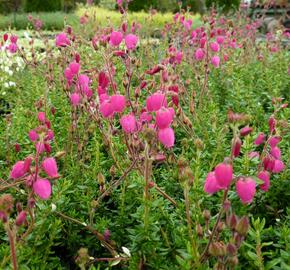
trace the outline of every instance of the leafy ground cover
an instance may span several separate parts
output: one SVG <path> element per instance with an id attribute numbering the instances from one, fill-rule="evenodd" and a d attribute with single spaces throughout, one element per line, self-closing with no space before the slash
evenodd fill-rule
<path id="1" fill-rule="evenodd" d="M 196 27 L 189 13 L 181 11 L 159 28 L 159 39 L 151 41 L 153 26 L 131 19 L 119 0 L 121 14 L 116 21 L 104 20 L 103 24 L 96 24 L 95 9 L 82 12 L 81 29 L 67 25 L 52 37 L 36 25 L 20 39 L 11 30 L 1 36 L 0 89 L 1 104 L 0 133 L 0 220 L 0 255 L 1 269 L 233 269 L 289 269 L 290 262 L 289 161 L 289 51 L 280 41 L 288 36 L 281 30 L 267 36 L 266 41 L 256 42 L 258 21 L 250 22 L 240 11 L 233 18 L 212 13 L 204 17 L 201 26 Z"/>

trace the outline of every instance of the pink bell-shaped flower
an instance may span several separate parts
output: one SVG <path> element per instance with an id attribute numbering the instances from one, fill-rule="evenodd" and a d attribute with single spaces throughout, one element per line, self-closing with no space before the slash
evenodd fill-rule
<path id="1" fill-rule="evenodd" d="M 280 159 L 281 157 L 281 152 L 280 148 L 276 146 L 276 147 L 271 148 L 270 154 L 276 159 Z"/>
<path id="2" fill-rule="evenodd" d="M 211 62 L 214 67 L 217 68 L 220 66 L 220 57 L 218 56 L 214 56 L 211 58 Z"/>
<path id="3" fill-rule="evenodd" d="M 262 189 L 260 190 L 267 191 L 268 191 L 270 186 L 270 174 L 266 171 L 261 171 L 260 173 L 259 171 L 258 178 L 264 182 L 264 183 L 260 185 L 258 186 Z"/>
<path id="4" fill-rule="evenodd" d="M 221 163 L 215 167 L 215 170 L 214 170 L 218 185 L 222 188 L 226 188 L 230 185 L 233 178 L 233 169 L 231 164 Z"/>
<path id="5" fill-rule="evenodd" d="M 103 117 L 107 118 L 113 115 L 114 111 L 113 110 L 112 104 L 111 104 L 110 100 L 107 99 L 103 101 L 100 106 L 100 111 L 103 116 Z"/>
<path id="6" fill-rule="evenodd" d="M 263 143 L 265 139 L 265 134 L 263 133 L 259 133 L 257 137 L 254 142 L 255 145 L 259 145 Z"/>
<path id="7" fill-rule="evenodd" d="M 284 170 L 285 166 L 282 160 L 276 159 L 274 161 L 274 166 L 272 170 L 273 173 L 279 173 Z"/>
<path id="8" fill-rule="evenodd" d="M 41 199 L 46 200 L 50 197 L 52 189 L 51 190 L 51 185 L 48 179 L 42 179 L 38 178 L 33 185 L 33 190 Z"/>
<path id="9" fill-rule="evenodd" d="M 170 148 L 174 145 L 175 139 L 175 137 L 174 132 L 172 128 L 168 127 L 169 128 L 161 129 L 158 132 L 158 139 L 166 148 Z"/>
<path id="10" fill-rule="evenodd" d="M 127 34 L 129 35 L 126 35 L 125 39 L 125 43 L 128 50 L 134 50 L 136 48 L 138 41 L 138 37 L 136 35 L 132 34 Z"/>
<path id="11" fill-rule="evenodd" d="M 252 202 L 256 192 L 256 183 L 252 178 L 248 177 L 246 178 L 240 178 L 236 183 L 236 189 L 237 193 L 241 200 L 243 204 L 251 203 Z"/>
<path id="12" fill-rule="evenodd" d="M 218 183 L 216 179 L 215 174 L 214 172 L 211 172 L 207 175 L 204 187 L 204 191 L 209 194 L 213 194 L 220 190 L 221 188 Z"/>
<path id="13" fill-rule="evenodd" d="M 217 36 L 216 38 L 216 42 L 219 44 L 223 44 L 224 42 L 224 37 L 222 36 Z"/>
<path id="14" fill-rule="evenodd" d="M 118 47 L 122 41 L 123 39 L 123 34 L 121 32 L 117 31 L 113 31 L 110 36 L 110 45 L 114 47 Z"/>
<path id="15" fill-rule="evenodd" d="M 121 117 L 120 122 L 121 126 L 125 133 L 132 133 L 136 131 L 137 124 L 135 116 L 132 114 L 128 115 L 125 115 Z"/>
<path id="16" fill-rule="evenodd" d="M 25 161 L 19 161 L 17 162 L 16 162 L 12 168 L 11 172 L 10 173 L 10 178 L 14 179 L 18 179 L 24 176 L 28 170 L 29 168 L 28 166 L 28 169 L 25 165 Z"/>
<path id="17" fill-rule="evenodd" d="M 42 163 L 42 167 L 45 172 L 46 172 L 49 177 L 53 178 L 57 178 L 58 176 L 58 171 L 57 164 L 54 158 L 52 157 L 48 157 L 50 158 L 45 158 L 43 162 Z"/>
<path id="18" fill-rule="evenodd" d="M 161 109 L 156 112 L 156 123 L 158 127 L 158 128 L 163 129 L 169 127 L 173 120 L 174 114 L 172 114 L 172 111 L 166 108 L 162 107 Z"/>
<path id="19" fill-rule="evenodd" d="M 80 101 L 80 99 L 81 99 L 79 94 L 77 93 L 72 93 L 70 96 L 70 101 L 72 106 L 74 106 L 74 107 L 79 105 Z"/>
<path id="20" fill-rule="evenodd" d="M 79 72 L 80 68 L 80 64 L 76 62 L 73 62 L 69 64 L 69 69 L 70 69 L 72 74 L 75 75 L 77 75 Z"/>
<path id="21" fill-rule="evenodd" d="M 30 140 L 34 142 L 34 141 L 38 140 L 39 136 L 37 132 L 33 130 L 30 130 L 28 135 Z"/>
<path id="22" fill-rule="evenodd" d="M 281 137 L 277 136 L 272 136 L 274 137 L 269 138 L 268 142 L 271 148 L 276 147 L 279 142 L 281 141 Z"/>
<path id="23" fill-rule="evenodd" d="M 124 110 L 126 106 L 126 100 L 125 96 L 117 94 L 112 96 L 111 95 L 111 100 L 112 108 L 114 112 L 122 113 Z"/>
<path id="24" fill-rule="evenodd" d="M 55 41 L 56 47 L 65 47 L 69 45 L 70 45 L 70 41 L 67 37 L 66 33 L 63 32 L 61 33 L 56 36 L 56 40 Z"/>
<path id="25" fill-rule="evenodd" d="M 235 157 L 239 156 L 241 148 L 242 142 L 240 138 L 238 137 L 234 139 L 233 138 L 232 149 L 232 155 Z"/>
<path id="26" fill-rule="evenodd" d="M 195 59 L 199 61 L 203 60 L 203 59 L 205 55 L 204 51 L 202 50 L 204 49 L 198 48 L 195 52 L 194 57 L 195 55 Z"/>
<path id="27" fill-rule="evenodd" d="M 219 44 L 217 42 L 214 42 L 210 43 L 210 49 L 214 52 L 218 52 L 220 48 Z"/>
<path id="28" fill-rule="evenodd" d="M 167 106 L 167 102 L 166 99 L 165 94 L 157 92 L 147 98 L 146 103 L 147 110 L 150 112 L 154 111 L 158 111 L 162 106 L 166 107 Z"/>

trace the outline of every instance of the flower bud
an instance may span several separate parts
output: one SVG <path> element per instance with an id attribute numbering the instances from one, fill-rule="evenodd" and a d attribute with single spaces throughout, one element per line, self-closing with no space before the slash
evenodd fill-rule
<path id="1" fill-rule="evenodd" d="M 209 210 L 205 210 L 204 209 L 203 214 L 204 219 L 208 221 L 209 219 L 210 221 L 211 215 Z"/>
<path id="2" fill-rule="evenodd" d="M 246 236 L 247 233 L 250 227 L 249 220 L 247 216 L 243 216 L 238 222 L 235 228 L 237 232 L 240 236 Z"/>
<path id="3" fill-rule="evenodd" d="M 233 256 L 237 254 L 237 249 L 235 245 L 231 243 L 230 242 L 227 246 L 227 252 L 229 256 Z"/>
<path id="4" fill-rule="evenodd" d="M 16 218 L 15 221 L 16 226 L 20 226 L 24 224 L 25 223 L 27 214 L 26 211 L 21 211 Z"/>

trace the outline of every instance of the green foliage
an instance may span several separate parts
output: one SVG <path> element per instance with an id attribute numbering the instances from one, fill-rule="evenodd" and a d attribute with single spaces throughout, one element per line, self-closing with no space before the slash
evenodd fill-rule
<path id="1" fill-rule="evenodd" d="M 206 0 L 206 6 L 209 8 L 214 7 L 222 10 L 227 12 L 233 9 L 234 10 L 238 9 L 239 6 L 241 1 L 239 0 Z"/>
<path id="2" fill-rule="evenodd" d="M 52 0 L 54 1 L 48 0 L 25 0 L 23 5 L 24 7 L 24 11 L 27 12 L 49 12 L 58 11 L 62 10 L 63 6 L 63 0 Z"/>

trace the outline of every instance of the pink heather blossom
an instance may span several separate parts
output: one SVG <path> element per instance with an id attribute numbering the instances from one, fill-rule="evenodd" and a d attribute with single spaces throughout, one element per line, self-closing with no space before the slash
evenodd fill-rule
<path id="1" fill-rule="evenodd" d="M 20 161 L 16 162 L 12 168 L 11 172 L 10 173 L 10 178 L 14 179 L 18 179 L 22 177 L 26 174 L 27 170 L 25 168 L 25 162 L 23 161 Z"/>
<path id="2" fill-rule="evenodd" d="M 283 161 L 276 159 L 274 161 L 274 165 L 272 171 L 274 173 L 279 173 L 284 170 L 285 166 L 283 162 Z"/>
<path id="3" fill-rule="evenodd" d="M 174 114 L 173 114 L 172 113 L 172 111 L 166 108 L 162 107 L 161 109 L 156 112 L 156 123 L 158 127 L 158 128 L 163 129 L 169 127 L 173 120 Z M 173 112 L 174 113 L 174 110 Z"/>
<path id="4" fill-rule="evenodd" d="M 205 55 L 204 51 L 202 50 L 204 49 L 198 48 L 195 52 L 195 59 L 199 61 L 203 60 L 203 59 Z"/>
<path id="5" fill-rule="evenodd" d="M 176 53 L 175 60 L 177 64 L 181 64 L 183 56 L 183 55 L 182 51 L 179 51 Z"/>
<path id="6" fill-rule="evenodd" d="M 258 178 L 264 182 L 263 184 L 259 185 L 260 189 L 264 191 L 268 191 L 270 186 L 270 174 L 266 171 L 261 171 L 260 173 L 259 171 Z"/>
<path id="7" fill-rule="evenodd" d="M 43 169 L 49 177 L 53 178 L 57 178 L 58 176 L 58 171 L 57 164 L 54 158 L 52 157 L 48 157 L 50 158 L 45 158 L 42 163 L 42 167 Z"/>
<path id="8" fill-rule="evenodd" d="M 56 47 L 65 47 L 69 45 L 70 45 L 70 41 L 67 37 L 66 33 L 63 32 L 61 33 L 56 36 L 56 40 L 55 41 Z"/>
<path id="9" fill-rule="evenodd" d="M 40 142 L 37 142 L 35 145 L 36 151 L 40 154 L 44 152 L 45 151 L 45 147 L 44 143 Z"/>
<path id="10" fill-rule="evenodd" d="M 134 50 L 136 48 L 138 41 L 138 37 L 136 35 L 132 34 L 127 34 L 129 35 L 126 35 L 125 39 L 125 43 L 128 50 Z"/>
<path id="11" fill-rule="evenodd" d="M 80 98 L 81 99 L 79 94 L 77 93 L 72 93 L 70 96 L 70 101 L 73 107 L 74 106 L 78 106 L 80 102 Z"/>
<path id="12" fill-rule="evenodd" d="M 276 145 L 281 141 L 281 137 L 275 136 L 270 138 L 269 138 L 268 142 L 271 148 L 276 147 L 274 146 L 278 146 Z"/>
<path id="13" fill-rule="evenodd" d="M 169 127 L 170 128 L 160 129 L 158 132 L 158 138 L 161 143 L 167 148 L 171 148 L 174 144 L 175 140 L 175 137 L 173 129 Z"/>
<path id="14" fill-rule="evenodd" d="M 218 44 L 223 44 L 224 42 L 224 37 L 222 36 L 217 36 L 216 41 Z"/>
<path id="15" fill-rule="evenodd" d="M 215 173 L 213 172 L 211 172 L 207 175 L 204 187 L 204 191 L 209 194 L 213 194 L 220 190 L 221 188 L 217 182 L 215 175 Z"/>
<path id="16" fill-rule="evenodd" d="M 18 38 L 19 37 L 15 35 L 11 35 L 10 38 L 11 43 L 15 43 L 16 45 Z"/>
<path id="17" fill-rule="evenodd" d="M 118 94 L 114 95 L 112 95 L 111 98 L 111 102 L 112 108 L 114 112 L 122 113 L 124 110 L 126 106 L 126 100 L 125 96 Z"/>
<path id="18" fill-rule="evenodd" d="M 165 95 L 159 92 L 156 92 L 147 98 L 146 103 L 147 110 L 150 112 L 159 110 L 162 106 L 166 107 L 167 105 L 167 103 Z"/>
<path id="19" fill-rule="evenodd" d="M 263 161 L 264 169 L 266 170 L 273 171 L 275 163 L 275 159 L 272 156 L 268 155 L 264 157 Z"/>
<path id="20" fill-rule="evenodd" d="M 124 132 L 127 133 L 132 133 L 136 131 L 137 125 L 136 119 L 134 115 L 132 114 L 128 115 L 121 116 L 120 123 Z"/>
<path id="21" fill-rule="evenodd" d="M 183 24 L 186 30 L 190 30 L 190 29 L 192 25 L 192 21 L 193 20 L 189 19 L 185 21 L 184 20 Z"/>
<path id="22" fill-rule="evenodd" d="M 113 115 L 114 112 L 113 107 L 110 101 L 110 100 L 107 99 L 103 101 L 100 106 L 100 111 L 103 116 L 103 117 L 107 118 Z"/>
<path id="23" fill-rule="evenodd" d="M 114 47 L 118 47 L 122 41 L 123 39 L 123 34 L 121 32 L 117 31 L 113 31 L 110 36 L 110 45 Z"/>
<path id="24" fill-rule="evenodd" d="M 257 158 L 259 158 L 260 155 L 259 152 L 255 151 L 253 151 L 248 154 L 248 155 L 250 159 Z"/>
<path id="25" fill-rule="evenodd" d="M 24 224 L 26 220 L 27 215 L 26 211 L 22 210 L 17 216 L 15 220 L 15 222 L 16 226 L 20 226 Z"/>
<path id="26" fill-rule="evenodd" d="M 28 135 L 30 140 L 34 142 L 34 141 L 38 140 L 39 136 L 35 130 L 30 130 Z"/>
<path id="27" fill-rule="evenodd" d="M 106 73 L 102 71 L 102 72 L 99 73 L 98 82 L 99 86 L 103 89 L 106 90 L 108 87 L 109 83 L 109 79 L 106 74 Z"/>
<path id="28" fill-rule="evenodd" d="M 99 99 L 99 100 L 101 104 L 106 100 L 110 101 L 108 100 L 110 100 L 110 96 L 105 93 L 104 94 L 100 94 Z"/>
<path id="29" fill-rule="evenodd" d="M 240 134 L 241 136 L 245 136 L 249 134 L 253 131 L 253 128 L 252 128 L 248 126 L 245 127 L 240 130 Z"/>
<path id="30" fill-rule="evenodd" d="M 53 140 L 54 136 L 54 132 L 52 130 L 48 130 L 47 133 L 47 137 L 46 135 L 45 140 Z"/>
<path id="31" fill-rule="evenodd" d="M 71 70 L 70 68 L 66 68 L 64 71 L 64 75 L 67 81 L 72 81 L 72 80 L 74 76 L 74 75 Z"/>
<path id="32" fill-rule="evenodd" d="M 45 123 L 46 119 L 46 117 L 44 112 L 39 112 L 38 114 L 38 118 L 39 122 Z"/>
<path id="33" fill-rule="evenodd" d="M 216 166 L 214 171 L 216 176 L 217 182 L 221 188 L 226 188 L 230 185 L 233 178 L 233 172 L 232 165 L 224 163 L 221 163 Z"/>
<path id="34" fill-rule="evenodd" d="M 9 52 L 13 54 L 17 52 L 18 48 L 17 44 L 13 43 L 12 43 L 10 44 L 9 44 L 8 48 Z"/>
<path id="35" fill-rule="evenodd" d="M 206 41 L 207 41 L 205 37 L 204 37 L 200 39 L 200 47 L 203 48 L 205 47 Z"/>
<path id="36" fill-rule="evenodd" d="M 217 42 L 214 42 L 210 43 L 210 49 L 214 52 L 218 52 L 220 48 L 219 44 Z"/>
<path id="37" fill-rule="evenodd" d="M 214 67 L 217 68 L 220 66 L 220 60 L 219 56 L 214 56 L 211 58 L 211 62 Z"/>
<path id="38" fill-rule="evenodd" d="M 274 117 L 272 115 L 269 119 L 268 123 L 269 125 L 270 132 L 274 132 L 276 124 L 276 121 Z"/>
<path id="39" fill-rule="evenodd" d="M 265 139 L 265 134 L 263 133 L 259 133 L 257 137 L 254 142 L 255 145 L 259 145 L 263 143 Z"/>
<path id="40" fill-rule="evenodd" d="M 147 122 L 149 123 L 152 119 L 152 115 L 149 113 L 145 111 L 141 113 L 140 118 L 141 123 L 145 123 Z"/>
<path id="41" fill-rule="evenodd" d="M 117 0 L 117 3 L 120 7 L 123 3 L 123 0 Z"/>
<path id="42" fill-rule="evenodd" d="M 50 180 L 38 178 L 33 185 L 33 190 L 41 199 L 46 200 L 50 197 L 51 193 L 51 185 L 49 181 Z"/>
<path id="43" fill-rule="evenodd" d="M 69 69 L 70 69 L 72 74 L 75 75 L 77 75 L 79 72 L 80 68 L 80 64 L 76 62 L 73 62 L 69 64 Z"/>
<path id="44" fill-rule="evenodd" d="M 276 147 L 271 148 L 270 153 L 275 159 L 280 159 L 281 157 L 281 152 L 280 148 L 276 146 Z"/>
<path id="45" fill-rule="evenodd" d="M 236 189 L 237 193 L 241 200 L 243 204 L 251 203 L 252 202 L 256 192 L 256 184 L 254 180 L 252 178 L 248 177 L 244 179 L 242 178 L 240 178 L 236 183 Z"/>
<path id="46" fill-rule="evenodd" d="M 241 139 L 238 137 L 233 140 L 232 153 L 234 157 L 235 157 L 239 156 L 242 143 Z"/>

